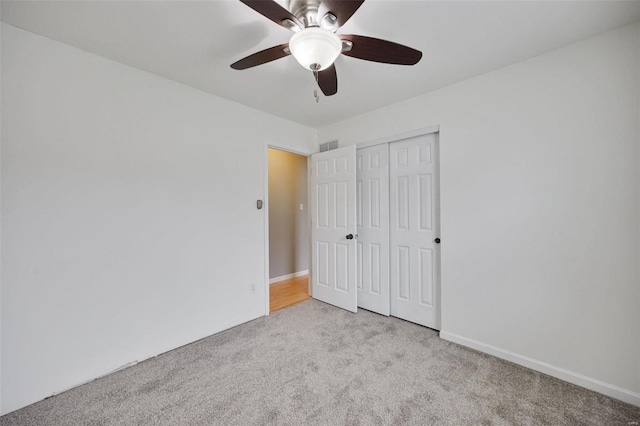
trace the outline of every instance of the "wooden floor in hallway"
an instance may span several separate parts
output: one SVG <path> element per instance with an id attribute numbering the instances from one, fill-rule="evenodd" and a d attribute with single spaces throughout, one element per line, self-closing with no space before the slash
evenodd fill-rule
<path id="1" fill-rule="evenodd" d="M 304 275 L 275 283 L 271 285 L 269 289 L 270 293 L 270 313 L 278 310 L 304 301 L 310 299 L 308 287 L 309 277 L 308 275 Z"/>

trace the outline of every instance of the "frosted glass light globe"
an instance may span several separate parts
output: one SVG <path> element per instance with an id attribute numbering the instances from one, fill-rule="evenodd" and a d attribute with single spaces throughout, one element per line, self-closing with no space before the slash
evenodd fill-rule
<path id="1" fill-rule="evenodd" d="M 342 51 L 342 43 L 339 37 L 332 32 L 314 27 L 301 30 L 291 37 L 289 44 L 289 48 L 292 54 L 301 65 L 307 70 L 312 69 L 312 64 L 317 64 L 321 67 L 317 71 L 321 71 L 332 65 Z"/>

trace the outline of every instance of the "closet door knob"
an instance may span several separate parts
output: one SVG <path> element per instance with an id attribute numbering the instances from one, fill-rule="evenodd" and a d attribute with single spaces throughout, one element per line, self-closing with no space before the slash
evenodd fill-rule
<path id="1" fill-rule="evenodd" d="M 437 244 L 440 244 L 441 241 L 440 238 L 435 238 L 434 242 Z"/>
<path id="2" fill-rule="evenodd" d="M 351 240 L 354 238 L 353 234 L 348 234 L 346 237 L 346 239 Z"/>

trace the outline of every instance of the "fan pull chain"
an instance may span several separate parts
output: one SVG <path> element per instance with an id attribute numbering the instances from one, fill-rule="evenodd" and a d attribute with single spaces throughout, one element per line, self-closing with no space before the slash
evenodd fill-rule
<path id="1" fill-rule="evenodd" d="M 314 76 L 315 81 L 317 86 L 319 87 L 318 76 L 318 70 L 320 67 L 320 66 L 316 64 L 312 64 L 312 69 Z M 315 88 L 313 93 L 317 104 L 318 102 L 319 104 L 319 96 L 317 92 L 317 89 L 316 90 Z"/>

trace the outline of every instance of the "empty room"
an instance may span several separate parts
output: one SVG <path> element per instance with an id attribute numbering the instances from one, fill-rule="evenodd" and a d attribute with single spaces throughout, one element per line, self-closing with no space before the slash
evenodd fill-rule
<path id="1" fill-rule="evenodd" d="M 389 0 L 1 1 L 0 11 L 0 425 L 324 425 L 337 424 L 478 425 L 640 425 L 640 1 L 395 1 Z"/>

